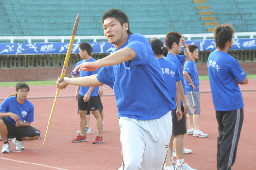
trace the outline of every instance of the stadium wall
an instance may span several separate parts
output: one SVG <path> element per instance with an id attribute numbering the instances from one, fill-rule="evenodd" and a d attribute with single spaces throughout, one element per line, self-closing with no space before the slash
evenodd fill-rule
<path id="1" fill-rule="evenodd" d="M 25 81 L 29 81 L 48 80 L 53 80 L 57 79 L 60 75 L 62 68 L 63 67 L 58 66 L 55 67 L 50 67 L 30 68 L 17 68 L 7 69 L 9 68 L 4 69 L 0 69 L 0 82 Z M 241 67 L 244 69 L 247 74 L 256 74 L 256 62 L 240 62 Z M 197 63 L 198 74 L 201 75 L 208 75 L 207 67 L 207 63 Z M 66 76 L 70 77 L 71 75 L 72 67 L 74 66 L 69 66 L 66 72 Z"/>

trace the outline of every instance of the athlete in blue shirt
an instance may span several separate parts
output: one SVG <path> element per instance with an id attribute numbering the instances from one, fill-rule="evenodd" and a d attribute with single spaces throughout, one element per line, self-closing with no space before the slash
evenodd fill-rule
<path id="1" fill-rule="evenodd" d="M 90 111 L 93 114 L 96 120 L 97 130 L 97 135 L 93 143 L 94 144 L 96 144 L 103 143 L 103 139 L 101 135 L 102 131 L 102 119 L 100 114 L 100 110 L 102 110 L 102 104 L 100 98 L 99 94 L 98 96 L 99 87 L 90 87 L 78 86 L 76 93 L 76 97 L 78 101 L 78 106 L 80 118 L 80 131 L 76 138 L 72 140 L 73 143 L 82 142 L 87 142 L 85 130 L 87 126 L 87 115 L 90 115 Z M 77 63 L 71 73 L 73 77 L 76 77 L 80 75 L 80 77 L 85 77 L 97 74 L 99 70 L 93 71 L 84 71 L 82 70 L 79 72 L 74 73 L 74 69 L 79 65 L 86 62 L 95 62 L 96 60 L 92 57 L 93 49 L 89 43 L 85 42 L 84 42 L 79 45 L 79 53 L 82 60 Z"/>
<path id="2" fill-rule="evenodd" d="M 175 127 L 174 127 L 177 123 L 178 121 L 182 119 L 181 105 L 180 100 L 181 99 L 185 102 L 185 98 L 182 84 L 180 78 L 179 71 L 173 62 L 169 61 L 163 57 L 167 55 L 168 51 L 169 50 L 165 47 L 164 47 L 163 43 L 160 39 L 154 38 L 150 40 L 150 42 L 151 46 L 158 61 L 162 70 L 162 74 L 163 74 L 166 85 L 168 89 L 168 92 L 172 100 L 171 106 L 172 105 L 173 106 L 172 113 L 173 124 L 172 133 L 175 134 Z M 173 140 L 175 136 L 173 135 L 170 141 L 169 146 L 168 153 L 166 157 L 165 166 L 165 170 L 169 170 L 174 169 L 173 162 L 172 154 L 173 148 Z M 177 105 L 177 110 L 176 108 Z"/>
<path id="3" fill-rule="evenodd" d="M 195 60 L 198 59 L 198 46 L 193 44 L 192 44 L 187 47 L 191 53 L 192 59 L 192 60 L 185 61 L 183 74 L 185 78 L 185 87 L 187 91 L 187 99 L 189 107 L 188 118 L 188 125 L 187 134 L 202 138 L 208 137 L 208 134 L 203 133 L 199 128 L 200 107 L 200 98 L 199 85 L 199 81 L 197 69 Z"/>
<path id="4" fill-rule="evenodd" d="M 57 87 L 61 89 L 66 87 L 68 83 L 81 86 L 98 86 L 103 84 L 107 84 L 113 87 L 115 94 L 118 111 L 120 130 L 120 140 L 122 145 L 123 163 L 121 169 L 129 170 L 140 169 L 162 169 L 167 151 L 172 132 L 171 99 L 168 94 L 168 90 L 165 84 L 161 69 L 153 52 L 150 44 L 144 36 L 137 34 L 132 34 L 129 29 L 129 23 L 128 18 L 124 12 L 118 9 L 110 9 L 104 13 L 102 19 L 104 34 L 110 43 L 115 45 L 116 51 L 104 58 L 91 63 L 87 62 L 82 64 L 76 68 L 74 72 L 83 69 L 83 70 L 92 71 L 102 67 L 97 76 L 92 76 L 74 79 L 70 78 L 65 78 L 61 84 L 57 80 Z"/>
<path id="5" fill-rule="evenodd" d="M 18 83 L 16 86 L 16 96 L 7 97 L 1 104 L 0 107 L 0 134 L 4 143 L 2 150 L 2 153 L 9 153 L 10 151 L 10 146 L 8 142 L 8 138 L 13 138 L 12 143 L 16 146 L 16 150 L 24 150 L 23 144 L 23 140 L 35 140 L 39 138 L 40 136 L 40 131 L 30 125 L 34 120 L 34 107 L 32 103 L 26 99 L 29 91 L 29 87 L 27 84 L 23 83 Z"/>
<path id="6" fill-rule="evenodd" d="M 244 105 L 242 95 L 238 84 L 248 84 L 248 80 L 247 75 L 241 67 L 236 59 L 227 53 L 229 49 L 233 44 L 233 39 L 234 31 L 231 25 L 223 24 L 225 25 L 218 25 L 214 30 L 214 34 L 216 46 L 216 50 L 212 52 L 209 56 L 207 64 L 211 90 L 212 94 L 213 102 L 216 112 L 216 117 L 218 124 L 218 129 L 219 133 L 217 143 L 217 166 L 218 170 L 230 170 L 235 161 L 237 147 L 239 139 L 244 116 L 243 109 Z"/>
<path id="7" fill-rule="evenodd" d="M 173 62 L 177 68 L 178 68 L 180 77 L 183 87 L 184 91 L 184 95 L 186 95 L 186 90 L 183 76 L 182 71 L 182 66 L 183 66 L 186 59 L 191 61 L 191 55 L 188 49 L 187 48 L 184 37 L 179 33 L 177 32 L 168 32 L 165 37 L 165 45 L 168 49 L 168 53 L 166 59 Z M 173 131 L 174 139 L 176 142 L 175 141 L 174 146 L 176 153 L 176 158 L 177 162 L 176 165 L 176 169 L 184 169 L 189 167 L 191 169 L 188 164 L 184 162 L 184 157 L 183 152 L 187 153 L 191 153 L 193 151 L 189 149 L 184 149 L 184 145 L 183 143 L 184 139 L 184 135 L 186 132 L 186 116 L 183 116 L 181 120 L 173 122 Z M 187 113 L 188 109 L 187 103 L 187 99 L 184 100 L 186 101 L 182 103 L 185 110 L 185 114 Z M 184 54 L 186 55 L 179 55 L 181 52 L 182 44 L 184 47 Z"/>

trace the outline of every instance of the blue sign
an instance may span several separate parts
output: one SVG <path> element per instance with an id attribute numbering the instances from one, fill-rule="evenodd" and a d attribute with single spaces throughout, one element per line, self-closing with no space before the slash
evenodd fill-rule
<path id="1" fill-rule="evenodd" d="M 0 55 L 16 55 L 23 54 L 21 55 L 28 54 L 64 54 L 68 51 L 69 43 L 1 43 L 0 46 Z M 234 39 L 233 43 L 232 50 L 241 50 L 256 49 L 256 39 Z M 109 53 L 113 51 L 115 49 L 113 45 L 112 45 L 108 42 L 89 42 L 93 48 L 93 52 L 96 53 Z M 212 51 L 216 49 L 214 40 L 196 40 L 192 41 L 186 41 L 187 44 L 194 44 L 198 46 L 199 47 L 199 51 Z M 79 43 L 74 43 L 72 48 L 72 52 L 70 53 L 79 53 L 78 46 L 79 48 Z"/>

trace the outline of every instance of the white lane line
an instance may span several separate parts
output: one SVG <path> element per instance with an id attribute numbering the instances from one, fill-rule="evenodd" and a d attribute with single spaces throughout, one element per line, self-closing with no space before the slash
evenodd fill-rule
<path id="1" fill-rule="evenodd" d="M 41 164 L 29 162 L 21 161 L 7 158 L 1 157 L 0 158 L 1 159 L 11 161 L 20 163 L 29 164 L 40 166 L 54 169 L 63 170 L 67 170 L 67 169 L 55 167 Z"/>

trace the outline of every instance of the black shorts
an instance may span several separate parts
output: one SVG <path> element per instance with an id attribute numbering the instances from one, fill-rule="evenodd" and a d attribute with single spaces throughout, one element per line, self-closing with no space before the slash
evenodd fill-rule
<path id="1" fill-rule="evenodd" d="M 83 97 L 85 96 L 79 95 L 78 98 L 78 109 L 80 110 L 87 111 L 87 115 L 91 114 L 90 113 L 90 111 L 99 110 L 100 114 L 102 112 L 103 108 L 102 102 L 101 101 L 100 96 L 91 96 L 88 102 L 84 102 Z"/>
<path id="2" fill-rule="evenodd" d="M 0 120 L 1 118 L 4 122 L 6 126 L 8 131 L 8 136 L 6 137 L 10 138 L 14 138 L 31 137 L 40 136 L 40 131 L 37 129 L 31 126 L 19 127 L 17 127 L 9 122 L 8 120 L 3 117 L 0 118 Z"/>
<path id="3" fill-rule="evenodd" d="M 178 121 L 176 113 L 176 109 L 172 111 L 173 128 L 172 135 L 175 135 L 186 134 L 186 115 L 183 114 L 182 119 L 179 121 Z M 184 108 L 182 105 L 181 108 L 182 113 L 184 112 Z"/>

